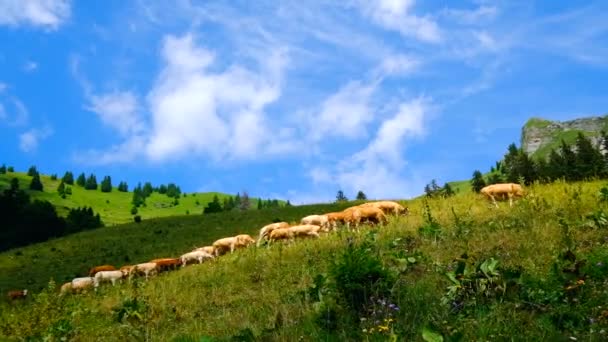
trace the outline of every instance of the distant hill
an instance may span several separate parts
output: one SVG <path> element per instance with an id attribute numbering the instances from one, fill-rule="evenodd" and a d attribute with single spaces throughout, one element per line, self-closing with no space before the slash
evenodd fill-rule
<path id="1" fill-rule="evenodd" d="M 72 194 L 63 199 L 56 190 L 61 182 L 60 178 L 53 181 L 49 175 L 40 175 L 44 188 L 43 192 L 27 190 L 32 178 L 25 173 L 19 172 L 9 172 L 5 174 L 0 174 L 0 191 L 9 187 L 11 178 L 19 179 L 20 188 L 24 190 L 34 199 L 47 200 L 55 206 L 59 215 L 66 216 L 71 208 L 87 206 L 92 207 L 95 213 L 99 213 L 105 225 L 110 225 L 133 222 L 133 216 L 130 211 L 132 207 L 131 203 L 133 196 L 133 192 L 119 192 L 114 186 L 112 191 L 108 193 L 101 192 L 99 188 L 95 190 L 86 190 L 82 187 L 75 185 L 71 186 Z M 154 192 L 146 200 L 146 205 L 138 208 L 138 214 L 144 219 L 181 215 L 200 214 L 208 203 L 217 195 L 221 201 L 232 195 L 216 192 L 192 193 L 182 194 L 176 206 L 173 198 Z M 251 208 L 256 210 L 258 198 L 250 197 Z M 282 206 L 285 201 L 279 201 Z M 130 189 L 134 188 L 130 184 Z"/>
<path id="2" fill-rule="evenodd" d="M 540 118 L 532 118 L 528 120 L 522 129 L 520 144 L 524 151 L 536 158 L 544 158 L 548 156 L 551 150 L 559 147 L 562 139 L 569 144 L 573 144 L 578 133 L 581 132 L 590 138 L 594 144 L 599 145 L 600 141 L 600 135 L 602 130 L 608 131 L 608 115 L 603 116 L 585 117 L 567 121 L 553 121 Z"/>

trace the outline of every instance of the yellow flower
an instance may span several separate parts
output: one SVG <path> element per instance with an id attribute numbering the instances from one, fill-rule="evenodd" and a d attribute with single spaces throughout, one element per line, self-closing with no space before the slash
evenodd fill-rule
<path id="1" fill-rule="evenodd" d="M 388 331 L 388 326 L 378 326 L 379 331 Z"/>

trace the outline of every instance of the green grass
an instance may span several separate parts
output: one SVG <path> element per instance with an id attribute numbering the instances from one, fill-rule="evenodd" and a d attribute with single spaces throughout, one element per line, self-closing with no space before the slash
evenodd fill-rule
<path id="1" fill-rule="evenodd" d="M 99 213 L 105 225 L 114 225 L 133 221 L 133 216 L 130 212 L 132 207 L 132 192 L 119 192 L 115 187 L 110 193 L 105 193 L 100 190 L 87 190 L 77 185 L 71 186 L 73 192 L 64 199 L 56 192 L 61 180 L 53 180 L 47 175 L 41 175 L 41 180 L 43 184 L 43 192 L 28 190 L 32 178 L 25 173 L 17 172 L 15 173 L 0 174 L 0 190 L 8 188 L 12 177 L 19 180 L 20 188 L 25 190 L 34 199 L 47 200 L 55 206 L 59 215 L 66 216 L 71 208 L 86 206 L 92 207 L 95 213 Z M 173 204 L 174 199 L 158 193 L 154 193 L 146 199 L 146 206 L 138 208 L 138 214 L 144 219 L 191 214 L 200 214 L 208 203 L 212 201 L 214 195 L 218 196 L 221 200 L 231 195 L 215 192 L 207 192 L 205 193 L 189 193 L 185 196 L 181 196 L 177 205 Z M 257 208 L 257 198 L 251 198 L 252 209 Z M 281 206 L 285 201 L 280 201 Z"/>
<path id="2" fill-rule="evenodd" d="M 526 128 L 541 128 L 541 129 L 546 127 L 552 123 L 552 121 L 540 118 L 532 118 L 528 120 L 524 126 Z"/>
<path id="3" fill-rule="evenodd" d="M 463 194 L 470 193 L 472 190 L 470 182 L 470 180 L 461 180 L 463 181 L 458 181 L 448 182 L 448 184 L 452 187 L 453 191 L 457 193 L 458 194 Z"/>
<path id="4" fill-rule="evenodd" d="M 98 292 L 60 297 L 52 287 L 20 303 L 4 304 L 0 311 L 0 339 L 48 338 L 89 341 L 104 340 L 190 341 L 227 340 L 231 337 L 253 335 L 260 340 L 287 341 L 389 340 L 391 332 L 396 340 L 422 341 L 422 330 L 427 329 L 444 336 L 444 340 L 478 341 L 503 340 L 567 341 L 571 336 L 580 341 L 605 341 L 608 328 L 608 289 L 605 284 L 608 280 L 608 204 L 599 201 L 597 193 L 604 182 L 568 183 L 527 187 L 527 196 L 510 209 L 504 202 L 497 210 L 475 193 L 462 193 L 447 199 L 415 200 L 408 202 L 411 216 L 393 219 L 385 226 L 377 229 L 363 228 L 358 232 L 339 231 L 324 235 L 320 239 L 242 250 L 214 261 L 164 274 L 149 280 L 102 287 Z M 197 245 L 207 244 L 217 237 L 238 232 L 254 232 L 273 217 L 302 216 L 310 211 L 332 210 L 336 207 L 283 208 L 273 213 L 252 212 L 151 220 L 144 223 L 84 233 L 0 254 L 0 265 L 12 264 L 10 275 L 1 269 L 3 281 L 21 282 L 31 267 L 39 272 L 54 265 L 47 275 L 57 274 L 57 279 L 83 273 L 89 265 L 107 262 L 121 264 L 127 254 L 130 262 L 144 261 L 154 256 L 176 256 Z M 347 309 L 347 305 L 335 290 L 335 262 L 344 267 L 345 251 L 365 241 L 372 243 L 358 258 L 364 262 L 378 261 L 396 277 L 391 283 L 390 301 L 400 307 L 385 335 L 373 337 L 362 331 L 364 321 Z M 452 283 L 445 273 L 456 269 L 464 252 L 470 265 L 480 265 L 492 258 L 498 261 L 497 275 L 486 278 L 479 269 L 470 269 L 460 278 L 461 286 L 455 288 L 456 298 L 449 293 Z M 584 260 L 578 276 L 570 271 L 574 263 L 561 257 L 569 248 L 579 260 Z M 584 284 L 571 289 L 565 288 L 583 276 Z M 427 201 L 431 217 L 425 211 Z M 114 229 L 122 234 L 108 233 Z"/>

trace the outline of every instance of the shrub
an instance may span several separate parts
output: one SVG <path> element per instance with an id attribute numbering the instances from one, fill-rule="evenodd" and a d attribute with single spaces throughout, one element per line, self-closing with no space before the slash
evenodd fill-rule
<path id="1" fill-rule="evenodd" d="M 134 222 L 136 223 L 140 223 L 142 220 L 140 215 L 136 215 L 135 217 L 134 215 Z"/>

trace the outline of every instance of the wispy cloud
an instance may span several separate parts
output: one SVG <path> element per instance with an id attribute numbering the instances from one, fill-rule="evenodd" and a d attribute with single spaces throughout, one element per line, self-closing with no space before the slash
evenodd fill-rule
<path id="1" fill-rule="evenodd" d="M 68 0 L 4 0 L 0 2 L 0 25 L 6 25 L 14 27 L 25 25 L 29 25 L 41 27 L 50 30 L 55 30 L 65 21 L 69 18 L 71 10 L 71 2 Z"/>
<path id="2" fill-rule="evenodd" d="M 37 149 L 40 142 L 45 139 L 49 137 L 53 134 L 53 129 L 48 126 L 40 129 L 33 128 L 19 135 L 19 146 L 22 151 L 28 153 L 33 152 Z"/>
<path id="3" fill-rule="evenodd" d="M 10 93 L 8 85 L 0 82 L 0 121 L 10 126 L 23 126 L 27 124 L 29 120 L 29 114 L 28 110 L 22 101 L 18 98 Z"/>
<path id="4" fill-rule="evenodd" d="M 27 61 L 23 66 L 23 70 L 28 73 L 30 73 L 36 71 L 38 67 L 38 65 L 36 62 L 32 61 Z"/>

